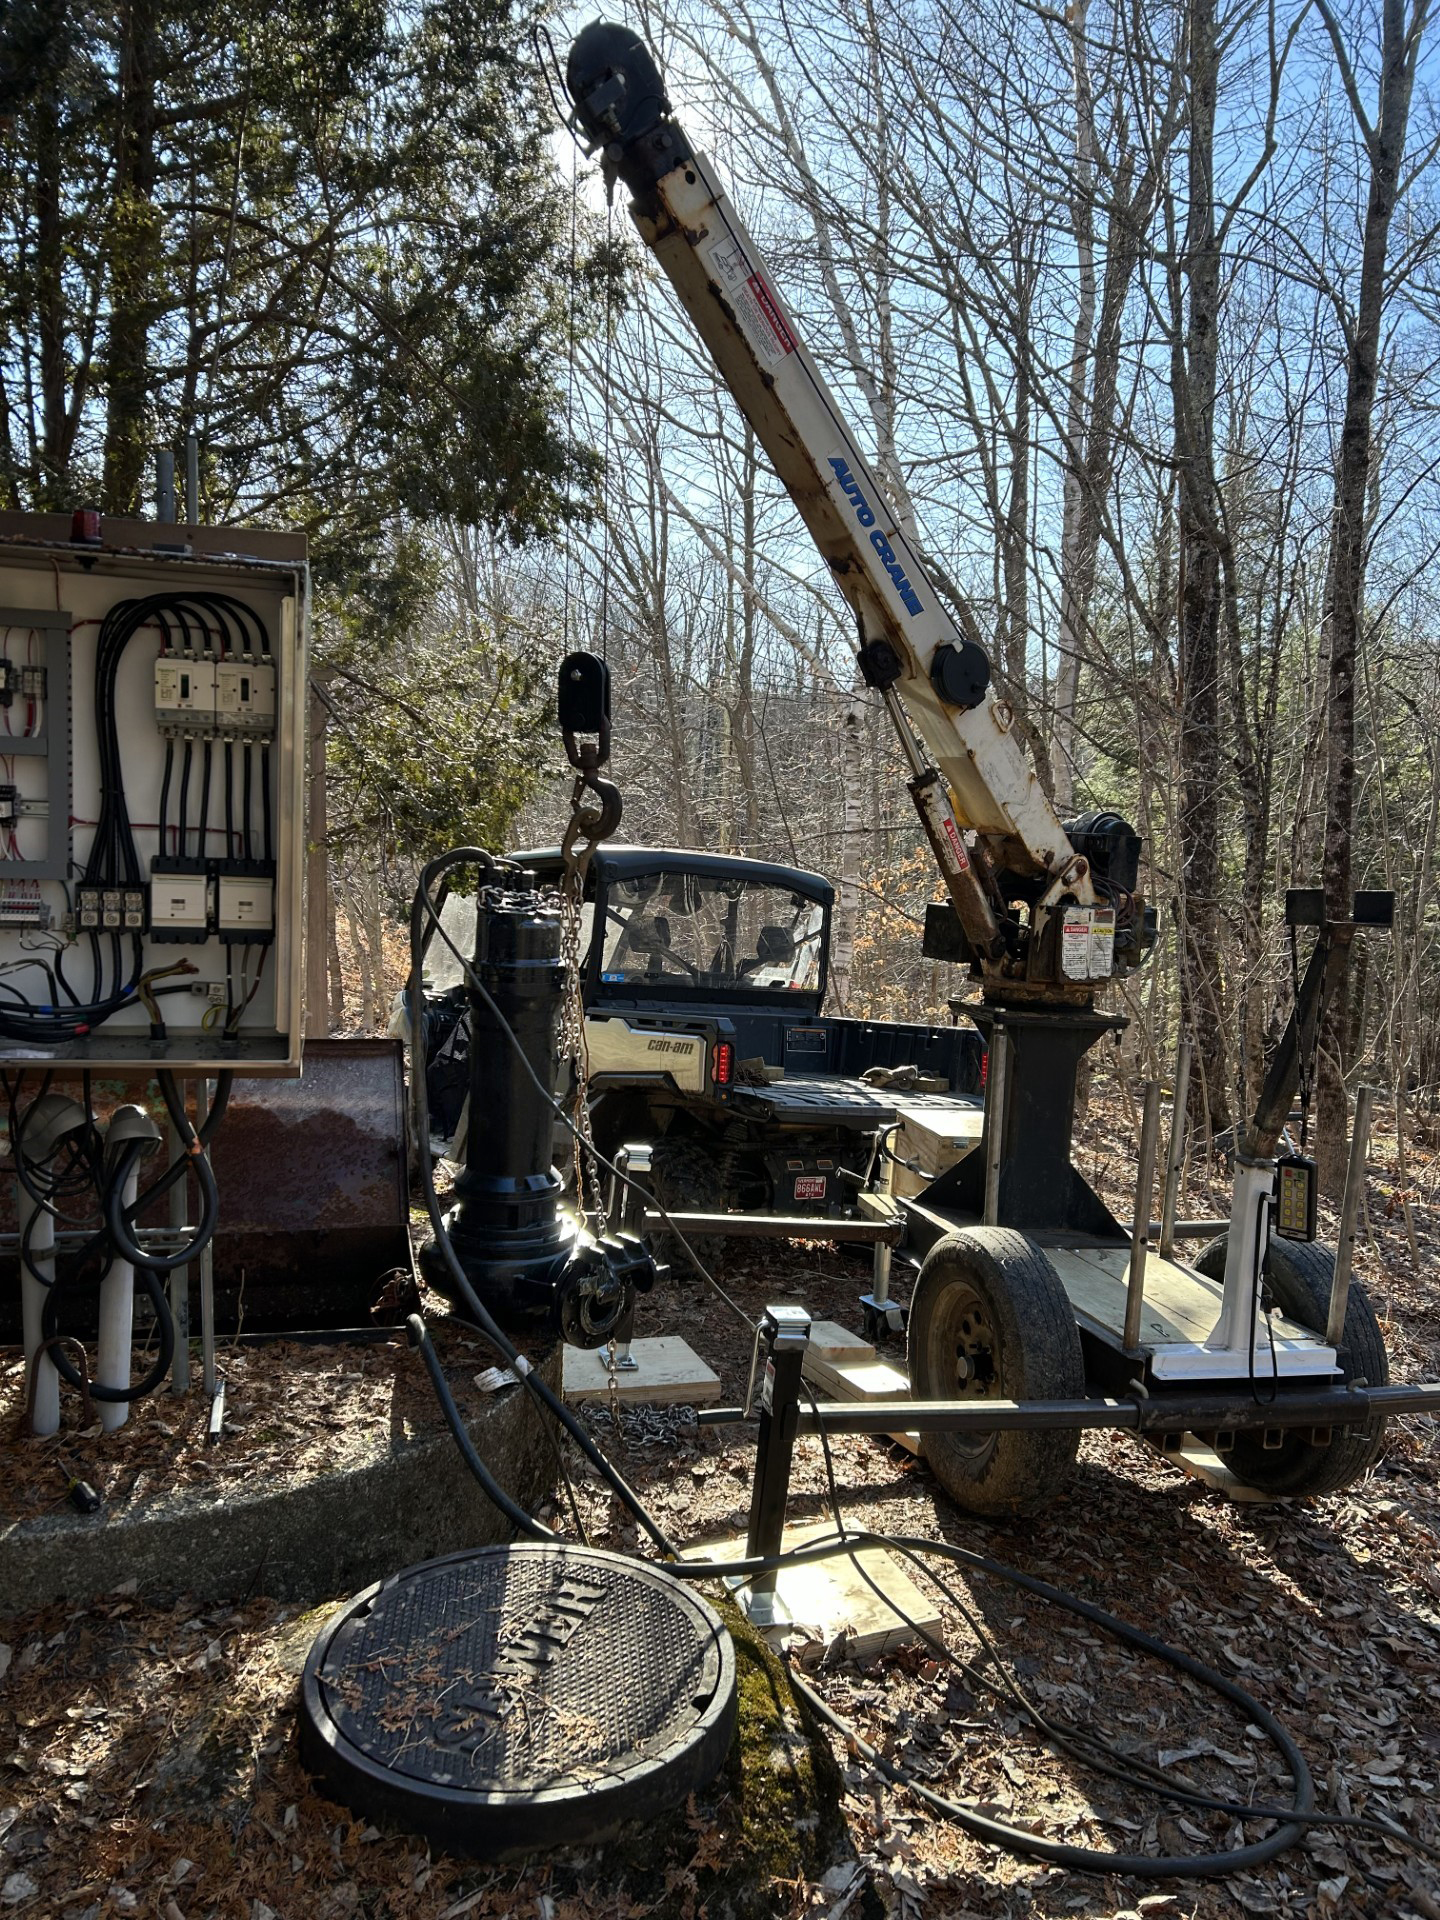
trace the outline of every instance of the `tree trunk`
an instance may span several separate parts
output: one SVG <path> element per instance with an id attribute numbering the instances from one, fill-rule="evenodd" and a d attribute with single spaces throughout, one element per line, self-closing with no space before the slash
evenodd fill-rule
<path id="1" fill-rule="evenodd" d="M 1071 228 L 1076 250 L 1077 300 L 1066 386 L 1059 629 L 1052 730 L 1052 760 L 1055 804 L 1063 817 L 1073 809 L 1075 782 L 1075 710 L 1080 664 L 1089 609 L 1085 583 L 1085 552 L 1088 545 L 1093 560 L 1094 510 L 1083 481 L 1087 373 L 1094 332 L 1096 293 L 1093 192 L 1095 168 L 1094 104 L 1085 41 L 1088 0 L 1075 0 L 1068 15 L 1074 85 L 1075 125 L 1075 182 L 1071 200 Z"/>
<path id="2" fill-rule="evenodd" d="M 859 885 L 862 863 L 864 780 L 864 687 L 857 674 L 856 686 L 840 711 L 841 838 L 836 902 L 832 917 L 829 980 L 835 1011 L 848 1012 L 859 903 Z"/>
<path id="3" fill-rule="evenodd" d="M 153 0 L 130 0 L 122 7 L 119 58 L 119 105 L 115 149 L 115 182 L 108 248 L 110 315 L 104 363 L 107 394 L 103 496 L 104 511 L 132 515 L 140 511 L 145 458 L 150 430 L 148 398 L 148 350 L 160 240 L 160 221 L 156 206 L 155 95 L 156 30 Z"/>
<path id="4" fill-rule="evenodd" d="M 1413 80 L 1429 0 L 1414 0 L 1411 20 L 1407 24 L 1404 0 L 1384 0 L 1378 117 L 1373 129 L 1364 115 L 1350 62 L 1334 16 L 1323 0 L 1320 7 L 1369 159 L 1370 175 L 1356 313 L 1348 342 L 1347 393 L 1336 472 L 1326 624 L 1329 638 L 1326 753 L 1327 785 L 1323 872 L 1326 914 L 1344 922 L 1352 916 L 1352 835 L 1355 782 L 1355 677 L 1364 617 L 1367 499 L 1389 233 L 1398 195 Z M 1322 1190 L 1337 1201 L 1343 1187 L 1347 1155 L 1348 1115 L 1344 1079 L 1349 1023 L 1349 985 L 1343 982 L 1327 1004 L 1319 1038 L 1317 1149 Z"/>
<path id="5" fill-rule="evenodd" d="M 1225 995 L 1220 964 L 1219 865 L 1221 778 L 1219 695 L 1220 550 L 1213 445 L 1221 259 L 1213 196 L 1213 155 L 1219 63 L 1215 0 L 1189 0 L 1186 57 L 1190 116 L 1187 223 L 1182 252 L 1182 275 L 1172 279 L 1172 379 L 1175 407 L 1180 562 L 1179 647 L 1180 755 L 1183 795 L 1179 826 L 1181 857 L 1183 1018 L 1196 1048 L 1192 1115 L 1216 1129 L 1229 1125 L 1230 1103 Z"/>
<path id="6" fill-rule="evenodd" d="M 327 973 L 333 905 L 329 873 L 326 761 L 328 709 L 320 696 L 319 675 L 315 675 L 308 704 L 306 811 L 306 852 L 304 878 L 304 1035 L 325 1037 L 331 1027 Z"/>

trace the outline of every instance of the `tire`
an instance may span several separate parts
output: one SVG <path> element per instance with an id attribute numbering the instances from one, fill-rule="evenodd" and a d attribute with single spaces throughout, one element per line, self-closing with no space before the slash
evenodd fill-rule
<path id="1" fill-rule="evenodd" d="M 728 1191 L 722 1150 L 710 1148 L 703 1140 L 687 1135 L 665 1135 L 652 1148 L 650 1189 L 659 1205 L 672 1212 L 722 1212 L 728 1209 Z M 682 1272 L 695 1272 L 694 1264 L 675 1234 L 661 1230 L 650 1236 L 656 1258 Z M 685 1235 L 696 1258 L 713 1274 L 723 1264 L 727 1244 L 726 1235 Z"/>
<path id="2" fill-rule="evenodd" d="M 1225 1464 L 1248 1486 L 1271 1496 L 1312 1496 L 1340 1491 L 1371 1471 L 1384 1448 L 1386 1420 L 1378 1414 L 1362 1426 L 1335 1429 L 1328 1445 L 1316 1445 L 1299 1433 L 1288 1434 L 1279 1449 L 1265 1449 L 1257 1433 L 1238 1432 Z M 1317 1333 L 1325 1331 L 1335 1262 L 1334 1252 L 1316 1243 L 1271 1240 L 1263 1273 L 1277 1308 L 1284 1316 Z M 1363 1284 L 1351 1277 L 1340 1362 L 1343 1378 L 1378 1386 L 1388 1383 L 1388 1359 L 1381 1330 Z M 1193 1264 L 1211 1279 L 1223 1280 L 1228 1238 L 1222 1236 L 1208 1245 Z M 1257 1343 L 1257 1374 L 1261 1365 L 1261 1349 Z"/>
<path id="3" fill-rule="evenodd" d="M 1039 1249 L 1020 1232 L 982 1226 L 953 1233 L 936 1244 L 925 1259 L 912 1294 L 907 1335 L 911 1391 L 916 1399 L 1070 1399 L 1083 1397 L 1086 1387 L 1083 1355 L 1073 1313 L 1058 1275 Z M 926 1433 L 921 1452 L 952 1501 L 964 1510 L 993 1518 L 1036 1514 L 1060 1493 L 1072 1474 L 1080 1436 L 1078 1429 L 981 1433 Z"/>

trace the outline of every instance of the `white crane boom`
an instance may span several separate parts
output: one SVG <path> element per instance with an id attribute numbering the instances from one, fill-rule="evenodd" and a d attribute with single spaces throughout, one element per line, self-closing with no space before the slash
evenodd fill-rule
<path id="1" fill-rule="evenodd" d="M 988 985 L 1025 997 L 1088 999 L 1092 982 L 1142 957 L 1134 874 L 1107 875 L 1100 869 L 1117 826 L 1132 867 L 1139 841 L 1114 815 L 1077 851 L 1017 736 L 1013 712 L 991 687 L 989 659 L 952 619 L 849 427 L 758 250 L 709 164 L 694 152 L 672 116 L 654 60 L 630 29 L 597 22 L 583 31 L 571 51 L 566 78 L 580 128 L 602 152 L 608 179 L 621 178 L 631 190 L 634 224 L 665 272 L 856 617 L 862 673 L 885 700 L 912 766 L 910 787 L 963 929 L 969 955 Z M 1017 899 L 1029 910 L 1024 922 L 1013 911 Z M 1123 937 L 1115 942 L 1117 905 Z"/>

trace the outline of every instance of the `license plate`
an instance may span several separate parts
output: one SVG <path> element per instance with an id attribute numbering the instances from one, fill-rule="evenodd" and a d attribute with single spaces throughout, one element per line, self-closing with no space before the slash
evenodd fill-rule
<path id="1" fill-rule="evenodd" d="M 827 1179 L 825 1175 L 803 1175 L 796 1178 L 794 1182 L 794 1196 L 796 1200 L 822 1200 L 826 1197 Z"/>

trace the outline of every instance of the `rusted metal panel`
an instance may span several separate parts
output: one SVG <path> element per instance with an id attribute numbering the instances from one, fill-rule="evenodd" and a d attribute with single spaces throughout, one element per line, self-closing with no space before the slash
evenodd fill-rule
<path id="1" fill-rule="evenodd" d="M 214 1250 L 217 1323 L 221 1331 L 359 1325 L 367 1321 L 370 1301 L 387 1274 L 398 1268 L 411 1278 L 403 1049 L 398 1039 L 306 1040 L 302 1076 L 293 1080 L 236 1079 L 227 1115 L 212 1140 L 211 1155 L 221 1198 Z M 96 1078 L 91 1087 L 92 1105 L 103 1122 L 120 1100 L 139 1100 L 164 1127 L 165 1113 L 156 1088 Z M 0 1340 L 19 1338 L 18 1262 L 10 1248 L 0 1248 Z M 0 1163 L 0 1232 L 15 1232 L 14 1176 Z M 82 1289 L 61 1324 L 81 1328 L 93 1317 L 93 1289 Z M 142 1225 L 161 1227 L 168 1222 L 167 1202 L 163 1198 L 142 1216 Z M 22 1092 L 22 1109 L 41 1087 L 38 1075 Z M 81 1087 L 56 1079 L 51 1085 L 79 1097 Z"/>
<path id="2" fill-rule="evenodd" d="M 398 1039 L 306 1040 L 302 1076 L 287 1082 L 237 1081 L 228 1113 L 211 1146 L 222 1205 L 214 1256 L 217 1314 L 221 1327 L 241 1321 L 250 1328 L 364 1323 L 370 1298 L 386 1272 L 410 1268 L 403 1052 Z"/>

